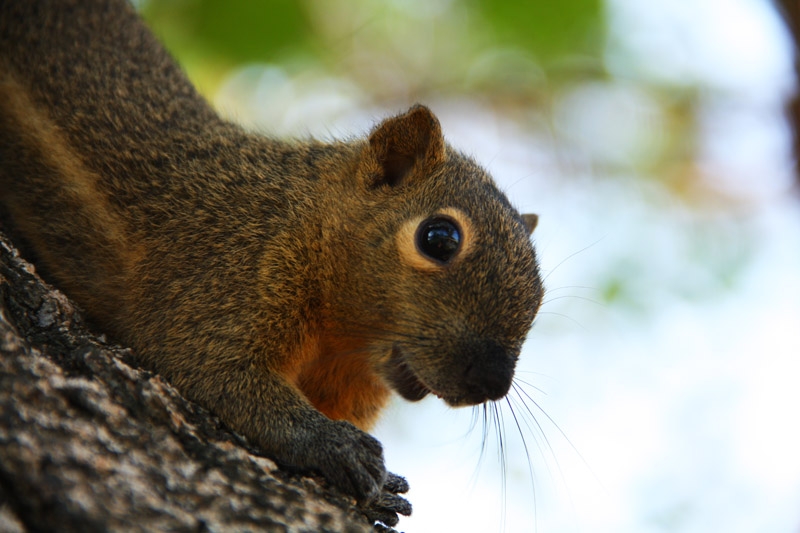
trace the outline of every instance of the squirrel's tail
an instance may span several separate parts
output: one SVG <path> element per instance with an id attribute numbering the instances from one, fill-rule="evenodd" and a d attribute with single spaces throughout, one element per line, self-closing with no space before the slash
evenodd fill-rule
<path id="1" fill-rule="evenodd" d="M 121 279 L 136 261 L 129 243 L 129 232 L 124 222 L 117 216 L 98 186 L 96 174 L 84 164 L 81 155 L 75 152 L 68 137 L 33 101 L 21 85 L 5 70 L 0 87 L 0 209 L 9 225 L 8 229 L 22 244 L 23 252 L 45 268 L 44 275 L 75 296 L 77 301 L 84 302 L 89 298 L 110 316 L 117 312 L 124 298 Z M 96 295 L 103 295 L 104 306 Z"/>
<path id="2" fill-rule="evenodd" d="M 167 75 L 163 71 L 146 74 L 146 64 L 135 55 L 164 53 L 164 64 L 171 64 L 167 53 L 142 44 L 150 37 L 130 6 L 101 0 L 78 1 L 34 1 L 0 1 L 0 218 L 31 260 L 35 258 L 44 275 L 72 295 L 79 303 L 112 317 L 119 312 L 124 299 L 123 282 L 136 263 L 138 254 L 134 249 L 131 224 L 125 222 L 124 205 L 111 205 L 110 189 L 121 186 L 136 166 L 129 163 L 143 147 L 142 133 L 148 128 L 158 132 L 158 125 L 143 120 L 142 104 L 152 106 L 150 95 L 136 89 L 136 83 L 149 87 L 150 78 Z M 163 102 L 170 101 L 169 88 L 164 88 Z M 115 28 L 126 28 L 123 35 L 115 33 Z M 143 129 L 129 128 L 132 123 Z"/>

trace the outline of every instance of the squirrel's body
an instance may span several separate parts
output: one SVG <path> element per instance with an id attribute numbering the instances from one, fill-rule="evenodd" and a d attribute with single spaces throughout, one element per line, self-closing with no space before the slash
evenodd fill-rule
<path id="1" fill-rule="evenodd" d="M 365 501 L 374 498 L 386 476 L 378 442 L 341 420 L 368 430 L 393 388 L 410 400 L 434 392 L 455 406 L 500 398 L 508 389 L 519 349 L 541 300 L 541 284 L 525 224 L 478 166 L 444 144 L 437 120 L 422 106 L 380 124 L 366 140 L 343 143 L 285 142 L 250 134 L 218 117 L 125 2 L 117 0 L 0 0 L 0 207 L 12 230 L 46 275 L 83 307 L 94 325 L 133 347 L 138 358 L 284 463 L 318 470 L 334 483 Z M 455 256 L 430 257 L 419 250 L 420 225 L 441 219 L 458 229 Z"/>

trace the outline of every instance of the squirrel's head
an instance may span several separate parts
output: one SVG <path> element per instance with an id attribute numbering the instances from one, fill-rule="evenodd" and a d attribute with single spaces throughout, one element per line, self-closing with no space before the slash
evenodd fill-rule
<path id="1" fill-rule="evenodd" d="M 380 374 L 392 388 L 408 400 L 418 400 L 432 392 L 451 405 L 472 405 L 502 398 L 509 390 L 519 352 L 544 295 L 535 254 L 529 237 L 537 218 L 519 215 L 481 167 L 446 145 L 437 119 L 426 107 L 416 106 L 406 113 L 384 121 L 373 130 L 356 167 L 354 196 L 362 199 L 344 226 L 341 252 L 350 270 L 338 279 L 346 280 L 347 294 L 339 304 L 338 323 L 351 330 L 345 334 L 365 339 Z"/>

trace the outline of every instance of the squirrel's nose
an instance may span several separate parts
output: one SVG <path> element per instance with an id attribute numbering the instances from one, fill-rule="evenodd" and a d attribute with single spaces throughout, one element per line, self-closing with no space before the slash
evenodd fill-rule
<path id="1" fill-rule="evenodd" d="M 498 400 L 506 395 L 511 385 L 517 357 L 493 340 L 489 339 L 481 339 L 466 343 L 463 353 L 465 364 L 462 379 L 462 387 L 468 403 L 476 404 L 491 400 Z"/>

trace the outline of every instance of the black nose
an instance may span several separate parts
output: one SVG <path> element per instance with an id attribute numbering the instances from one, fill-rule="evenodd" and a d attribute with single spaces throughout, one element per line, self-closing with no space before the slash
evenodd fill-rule
<path id="1" fill-rule="evenodd" d="M 491 339 L 481 339 L 465 343 L 463 354 L 464 359 L 462 387 L 467 401 L 475 404 L 490 400 L 497 400 L 505 396 L 510 388 L 513 377 L 517 356 L 516 352 L 511 353 Z"/>

